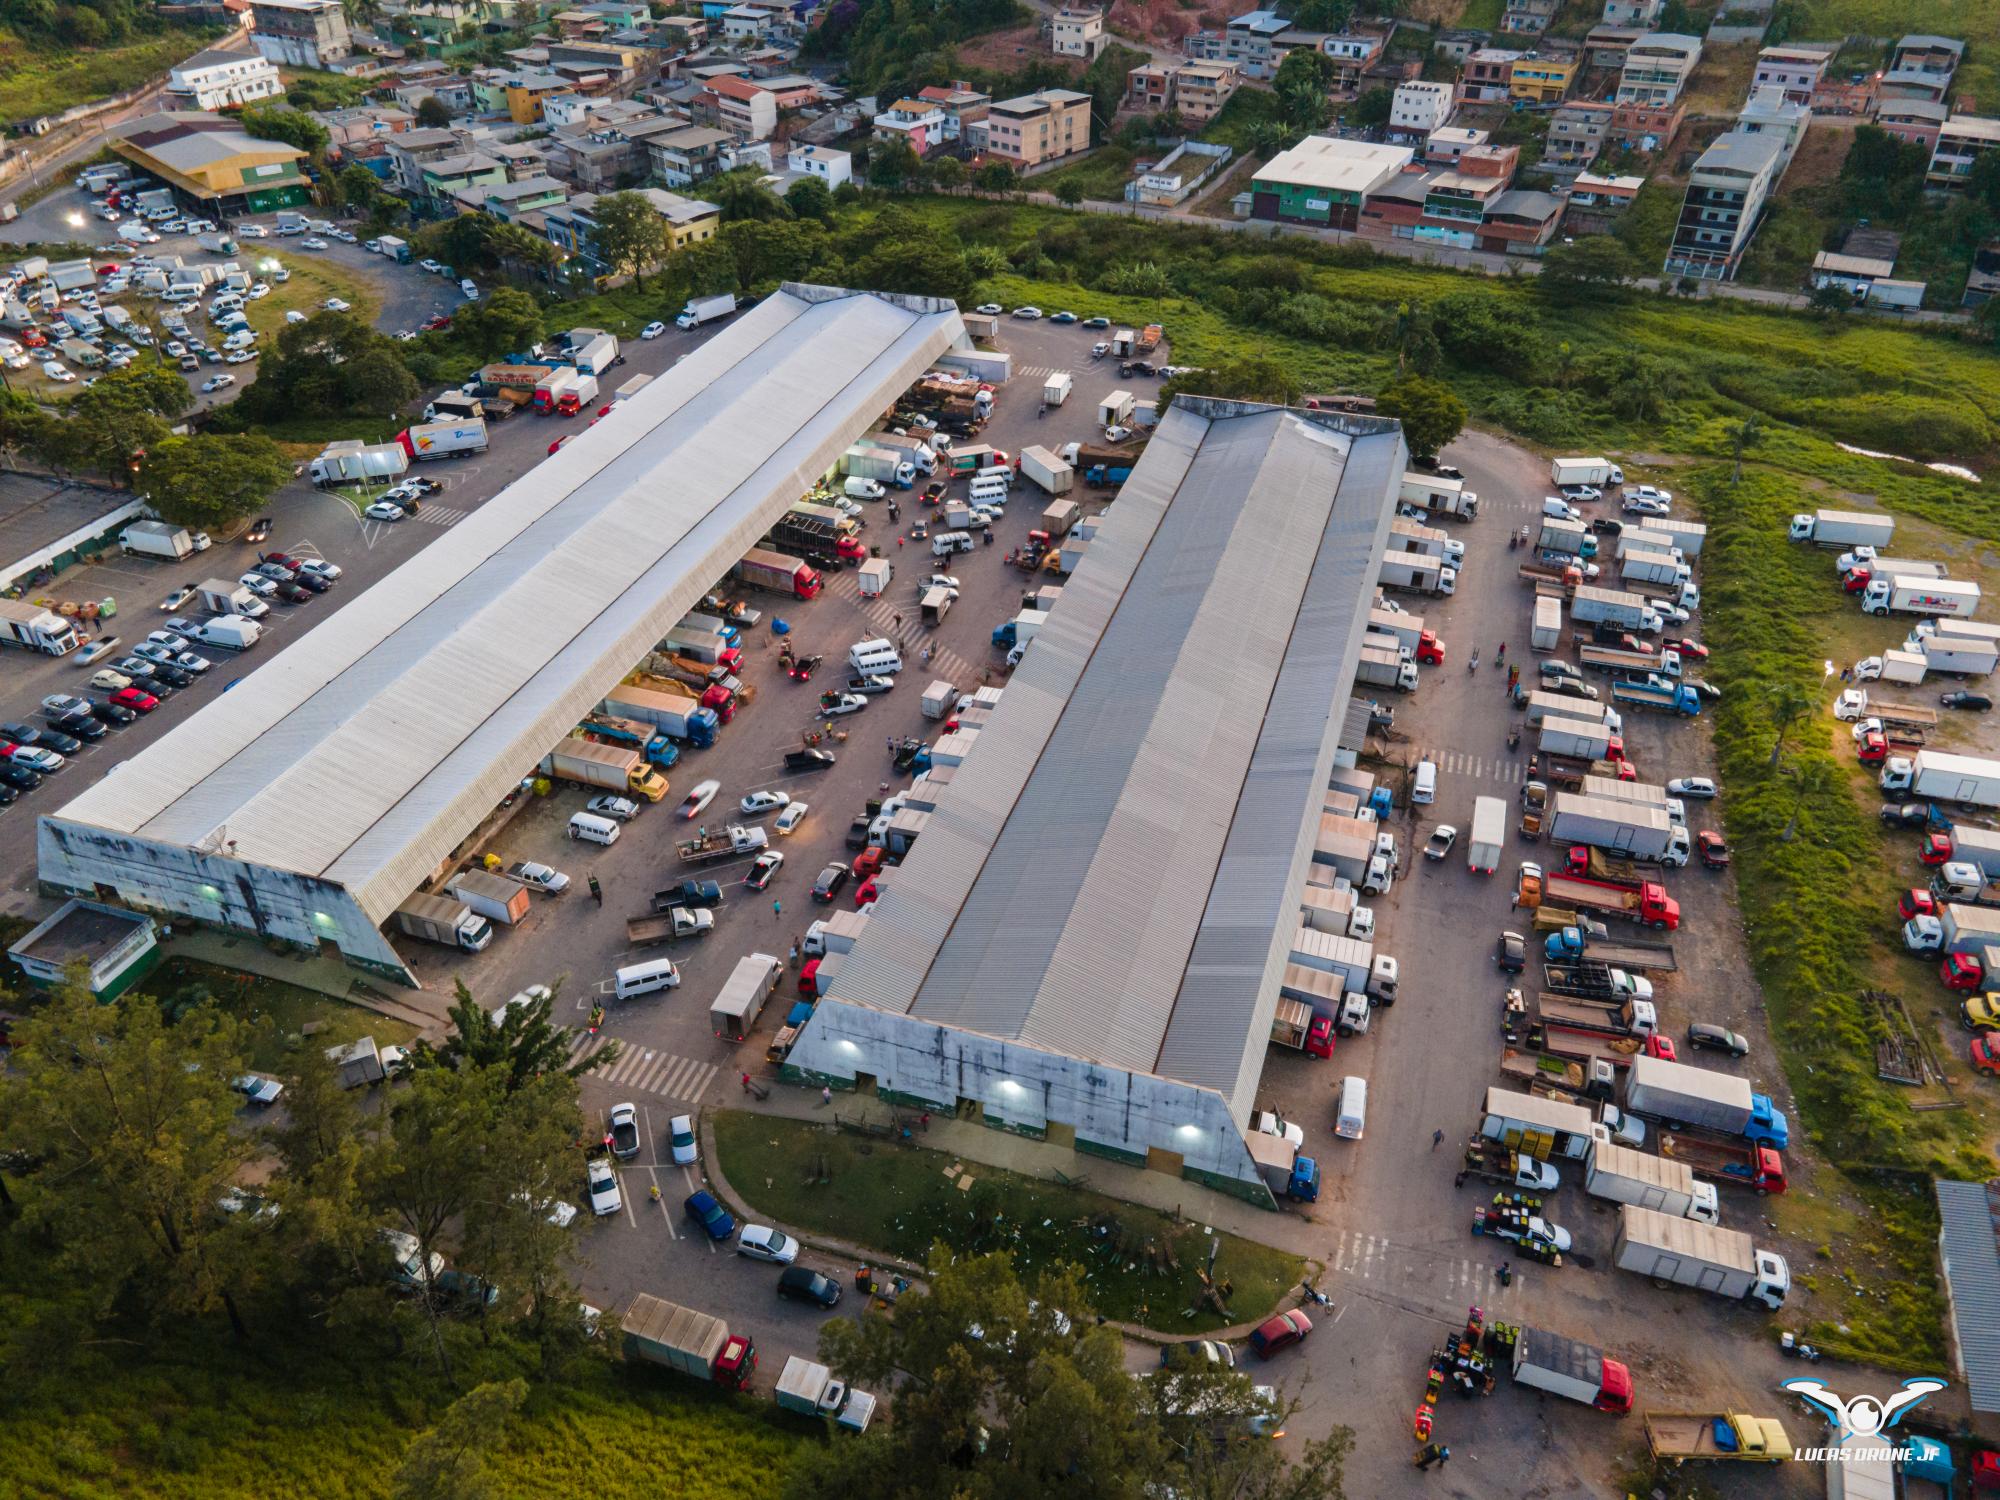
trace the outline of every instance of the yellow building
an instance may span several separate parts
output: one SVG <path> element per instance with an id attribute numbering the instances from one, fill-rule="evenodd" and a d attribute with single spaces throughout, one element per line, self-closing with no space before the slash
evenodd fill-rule
<path id="1" fill-rule="evenodd" d="M 1511 99 L 1537 103 L 1558 103 L 1567 96 L 1577 70 L 1577 63 L 1573 60 L 1524 57 L 1515 61 L 1512 71 L 1509 93 Z"/>
<path id="2" fill-rule="evenodd" d="M 552 73 L 536 72 L 516 75 L 508 78 L 505 83 L 506 106 L 510 120 L 517 124 L 535 124 L 542 120 L 542 100 L 548 96 L 573 91 L 574 83 Z"/>
<path id="3" fill-rule="evenodd" d="M 204 112 L 172 111 L 145 116 L 125 137 L 110 141 L 112 150 L 189 198 L 224 206 L 229 213 L 262 212 L 307 202 L 311 193 L 300 166 L 307 153 L 282 142 L 252 138 L 232 119 Z"/>

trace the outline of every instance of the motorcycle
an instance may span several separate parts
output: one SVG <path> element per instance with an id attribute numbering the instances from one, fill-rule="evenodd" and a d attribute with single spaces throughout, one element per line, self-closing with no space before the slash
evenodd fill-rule
<path id="1" fill-rule="evenodd" d="M 1815 1364 L 1821 1361 L 1823 1354 L 1815 1347 L 1798 1338 L 1792 1332 L 1783 1332 L 1780 1341 L 1780 1351 L 1784 1356 Z"/>

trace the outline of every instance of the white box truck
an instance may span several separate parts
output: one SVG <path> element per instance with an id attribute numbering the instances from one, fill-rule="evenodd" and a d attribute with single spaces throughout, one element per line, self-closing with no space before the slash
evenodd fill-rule
<path id="1" fill-rule="evenodd" d="M 1404 658 L 1395 645 L 1364 645 L 1360 651 L 1356 669 L 1356 681 L 1369 685 L 1390 688 L 1405 692 L 1414 692 L 1418 686 L 1418 669 L 1414 662 Z"/>
<path id="2" fill-rule="evenodd" d="M 1925 749 L 1910 757 L 1891 757 L 1878 777 L 1881 790 L 1935 801 L 1963 803 L 1977 806 L 2000 807 L 2000 761 L 1987 758 L 1959 755 Z"/>
<path id="3" fill-rule="evenodd" d="M 1608 1142 L 1596 1142 L 1586 1167 L 1585 1188 L 1591 1195 L 1614 1202 L 1648 1208 L 1672 1217 L 1687 1218 L 1711 1225 L 1719 1222 L 1719 1201 L 1714 1184 L 1697 1181 L 1691 1168 L 1684 1163 Z"/>
<path id="4" fill-rule="evenodd" d="M 1633 859 L 1678 867 L 1687 864 L 1691 842 L 1686 828 L 1674 823 L 1666 809 L 1558 792 L 1550 828 L 1551 840 L 1560 845 L 1580 844 Z"/>
<path id="5" fill-rule="evenodd" d="M 1794 515 L 1790 520 L 1789 539 L 1808 541 L 1825 548 L 1847 548 L 1862 544 L 1879 548 L 1889 545 L 1893 536 L 1894 518 L 1888 515 L 1821 508 L 1813 513 Z"/>
<path id="6" fill-rule="evenodd" d="M 775 991 L 784 971 L 783 962 L 767 954 L 753 953 L 738 961 L 711 1007 L 710 1017 L 715 1036 L 734 1042 L 741 1042 L 752 1028 L 770 995 Z"/>
<path id="7" fill-rule="evenodd" d="M 156 520 L 143 520 L 132 523 L 120 535 L 120 546 L 125 553 L 149 556 L 169 560 L 186 560 L 196 549 L 186 529 Z"/>
<path id="8" fill-rule="evenodd" d="M 1100 402 L 1098 410 L 1098 424 L 1103 427 L 1129 423 L 1137 400 L 1131 391 L 1118 390 L 1110 393 Z"/>
<path id="9" fill-rule="evenodd" d="M 1992 673 L 2000 663 L 2000 646 L 1991 640 L 1961 635 L 1958 630 L 1960 622 L 1954 621 L 1949 629 L 1920 637 L 1920 651 L 1915 653 L 1884 652 L 1884 676 L 1888 677 L 1887 658 L 1896 655 L 1917 655 L 1921 670 L 1962 677 L 1983 677 Z"/>
<path id="10" fill-rule="evenodd" d="M 790 1356 L 776 1386 L 776 1403 L 782 1408 L 802 1415 L 830 1418 L 843 1430 L 858 1433 L 865 1431 L 872 1418 L 876 1403 L 875 1398 L 867 1393 L 851 1389 L 835 1378 L 826 1367 L 797 1356 Z"/>
<path id="11" fill-rule="evenodd" d="M 1862 612 L 1874 615 L 1906 613 L 1937 617 L 1970 617 L 1976 614 L 1980 598 L 1980 588 L 1975 582 L 1920 578 L 1906 575 L 1872 577 L 1862 596 Z"/>
<path id="12" fill-rule="evenodd" d="M 1067 494 L 1074 486 L 1074 469 L 1046 447 L 1037 445 L 1023 448 L 1020 455 L 1020 473 L 1051 495 Z"/>
<path id="13" fill-rule="evenodd" d="M 220 615 L 238 615 L 253 619 L 262 618 L 270 609 L 245 585 L 227 580 L 209 579 L 197 585 L 197 595 L 205 607 Z"/>
<path id="14" fill-rule="evenodd" d="M 1462 481 L 1434 477 L 1415 472 L 1405 472 L 1400 485 L 1399 498 L 1404 503 L 1420 506 L 1433 513 L 1470 521 L 1477 518 L 1479 500 L 1477 494 L 1464 488 Z"/>
<path id="15" fill-rule="evenodd" d="M 1562 600 L 1551 596 L 1539 596 L 1535 601 L 1531 634 L 1531 648 L 1538 652 L 1552 652 L 1560 649 L 1563 625 Z"/>
<path id="16" fill-rule="evenodd" d="M 736 297 L 732 292 L 713 296 L 692 299 L 686 303 L 682 311 L 675 319 L 676 326 L 684 331 L 690 331 L 704 324 L 729 315 L 736 310 Z"/>
<path id="17" fill-rule="evenodd" d="M 1498 798 L 1480 795 L 1475 800 L 1467 860 L 1470 873 L 1490 875 L 1496 871 L 1500 863 L 1504 846 L 1507 817 L 1506 803 Z"/>
<path id="18" fill-rule="evenodd" d="M 1613 1260 L 1619 1268 L 1649 1278 L 1709 1292 L 1736 1300 L 1754 1299 L 1774 1311 L 1784 1306 L 1791 1283 L 1788 1263 L 1782 1255 L 1756 1247 L 1750 1235 L 1628 1204 L 1622 1207 Z"/>
<path id="19" fill-rule="evenodd" d="M 1551 479 L 1556 486 L 1585 485 L 1598 487 L 1622 485 L 1625 481 L 1622 469 L 1601 457 L 1555 457 L 1551 464 Z"/>
<path id="20" fill-rule="evenodd" d="M 1067 400 L 1073 389 L 1073 377 L 1068 371 L 1059 371 L 1052 374 L 1046 379 L 1043 390 L 1043 405 L 1051 407 L 1059 407 Z"/>
<path id="21" fill-rule="evenodd" d="M 309 477 L 317 487 L 394 479 L 408 469 L 409 455 L 400 442 L 365 444 L 358 440 L 343 440 L 329 445 L 309 466 Z"/>
<path id="22" fill-rule="evenodd" d="M 1608 623 L 1629 631 L 1657 634 L 1663 627 L 1662 618 L 1644 597 L 1628 592 L 1583 585 L 1577 589 L 1571 603 L 1572 619 L 1587 624 Z"/>

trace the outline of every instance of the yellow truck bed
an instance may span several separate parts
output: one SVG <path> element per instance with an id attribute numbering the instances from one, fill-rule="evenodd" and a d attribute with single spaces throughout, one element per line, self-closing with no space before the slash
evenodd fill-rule
<path id="1" fill-rule="evenodd" d="M 1653 1456 L 1678 1463 L 1689 1459 L 1746 1461 L 1775 1463 L 1790 1460 L 1794 1448 L 1780 1420 L 1737 1413 L 1661 1413 L 1646 1415 L 1644 1425 Z M 1716 1440 L 1718 1425 L 1734 1436 L 1732 1447 Z"/>

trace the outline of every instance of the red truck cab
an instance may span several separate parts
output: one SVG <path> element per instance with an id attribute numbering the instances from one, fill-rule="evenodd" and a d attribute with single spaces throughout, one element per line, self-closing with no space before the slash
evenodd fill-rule
<path id="1" fill-rule="evenodd" d="M 1942 959 L 1940 965 L 1940 977 L 1946 989 L 1954 991 L 1976 991 L 1983 987 L 1984 980 L 1983 969 L 1979 960 L 1967 954 L 1948 954 Z"/>
<path id="2" fill-rule="evenodd" d="M 1331 1016 L 1315 1016 L 1308 1031 L 1305 1048 L 1308 1055 L 1319 1058 L 1332 1058 L 1336 1046 L 1335 1019 Z"/>
<path id="3" fill-rule="evenodd" d="M 733 690 L 718 682 L 704 690 L 700 699 L 700 706 L 714 710 L 719 722 L 726 723 L 732 721 L 737 705 L 737 695 Z"/>
<path id="4" fill-rule="evenodd" d="M 1953 856 L 1953 845 L 1949 835 L 1942 833 L 1927 834 L 1920 856 L 1921 863 L 1927 866 L 1938 866 L 1950 862 Z"/>
<path id="5" fill-rule="evenodd" d="M 577 416 L 582 408 L 578 393 L 571 391 L 562 393 L 556 402 L 555 410 L 558 415 L 566 417 Z"/>
<path id="6" fill-rule="evenodd" d="M 797 983 L 798 992 L 803 996 L 810 998 L 818 998 L 817 977 L 821 963 L 820 958 L 814 958 L 807 961 L 801 969 Z"/>
<path id="7" fill-rule="evenodd" d="M 1857 753 L 1859 761 L 1862 765 L 1879 766 L 1886 760 L 1889 748 L 1888 740 L 1882 732 L 1870 730 L 1862 737 Z"/>
<path id="8" fill-rule="evenodd" d="M 857 562 L 864 560 L 868 557 L 868 548 L 853 536 L 841 536 L 836 543 L 836 554 L 843 560 Z"/>
<path id="9" fill-rule="evenodd" d="M 757 1354 L 753 1339 L 746 1336 L 732 1334 L 726 1341 L 713 1367 L 713 1377 L 717 1385 L 734 1390 L 748 1389 L 757 1366 Z"/>
<path id="10" fill-rule="evenodd" d="M 1919 915 L 1936 916 L 1936 904 L 1931 892 L 1923 888 L 1908 888 L 1899 897 L 1897 911 L 1900 919 L 1905 922 Z"/>
<path id="11" fill-rule="evenodd" d="M 1872 576 L 1871 572 L 1866 567 L 1856 567 L 1843 576 L 1842 582 L 1843 588 L 1847 593 L 1859 593 L 1865 590 Z"/>
<path id="12" fill-rule="evenodd" d="M 1416 652 L 1416 660 L 1422 665 L 1441 665 L 1445 662 L 1446 649 L 1444 643 L 1440 641 L 1432 631 L 1426 630 L 1421 633 Z"/>
<path id="13" fill-rule="evenodd" d="M 716 664 L 723 667 L 733 675 L 741 675 L 743 663 L 743 653 L 739 648 L 725 647 L 720 651 Z"/>
<path id="14" fill-rule="evenodd" d="M 854 860 L 851 867 L 854 878 L 866 884 L 883 866 L 885 851 L 881 846 L 871 846 L 862 851 Z"/>

